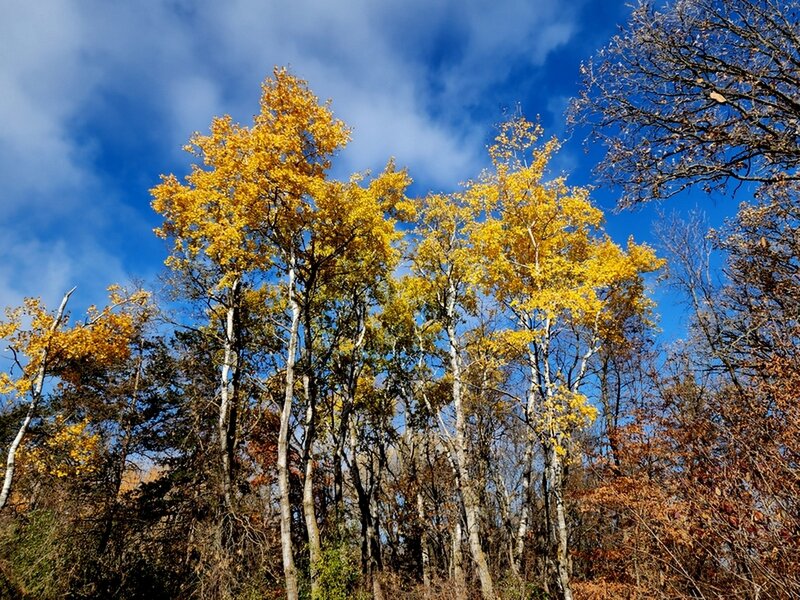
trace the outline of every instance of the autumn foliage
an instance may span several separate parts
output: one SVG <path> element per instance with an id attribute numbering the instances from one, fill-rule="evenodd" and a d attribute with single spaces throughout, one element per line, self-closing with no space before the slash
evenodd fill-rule
<path id="1" fill-rule="evenodd" d="M 351 132 L 307 85 L 283 68 L 263 84 L 259 112 L 249 126 L 221 116 L 185 147 L 197 161 L 184 178 L 166 174 L 151 191 L 153 208 L 163 219 L 155 234 L 167 241 L 167 298 L 157 307 L 148 294 L 111 287 L 108 305 L 73 321 L 66 309 L 71 291 L 54 312 L 35 299 L 7 312 L 0 334 L 12 357 L 0 378 L 0 392 L 6 400 L 0 431 L 9 449 L 0 518 L 0 596 L 40 598 L 578 598 L 792 598 L 800 595 L 800 355 L 800 201 L 791 177 L 774 182 L 718 231 L 676 221 L 665 226 L 661 251 L 630 238 L 620 245 L 604 231 L 604 217 L 588 190 L 551 173 L 559 143 L 521 115 L 499 125 L 482 171 L 454 191 L 409 198 L 410 175 L 387 157 L 385 170 L 335 179 L 330 168 Z M 688 305 L 687 338 L 666 347 L 657 342 L 657 306 L 648 293 L 660 275 Z M 673 174 L 653 183 L 662 196 L 673 191 Z M 636 29 L 659 19 L 639 8 Z M 711 252 L 720 253 L 721 277 L 712 277 Z M 633 155 L 617 153 L 613 169 Z"/>

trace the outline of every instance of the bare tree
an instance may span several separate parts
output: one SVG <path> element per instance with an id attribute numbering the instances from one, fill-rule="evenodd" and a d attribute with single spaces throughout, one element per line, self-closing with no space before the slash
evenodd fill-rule
<path id="1" fill-rule="evenodd" d="M 734 182 L 752 182 L 761 186 L 800 180 L 800 1 L 788 0 L 676 0 L 657 12 L 652 1 L 644 0 L 634 10 L 627 26 L 582 69 L 584 88 L 569 110 L 569 121 L 592 127 L 592 138 L 605 142 L 607 154 L 597 171 L 607 181 L 624 187 L 623 206 L 655 198 L 667 198 L 696 183 L 709 190 Z"/>

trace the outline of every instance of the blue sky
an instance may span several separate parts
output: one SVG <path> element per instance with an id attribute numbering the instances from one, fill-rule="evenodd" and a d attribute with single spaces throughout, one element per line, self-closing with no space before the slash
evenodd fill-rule
<path id="1" fill-rule="evenodd" d="M 213 115 L 229 114 L 246 124 L 257 110 L 261 82 L 276 65 L 288 65 L 320 98 L 332 98 L 335 113 L 353 127 L 353 141 L 337 160 L 334 174 L 344 177 L 352 171 L 381 167 L 390 155 L 409 168 L 417 192 L 454 190 L 459 182 L 476 175 L 486 163 L 485 146 L 494 126 L 519 104 L 528 117 L 539 115 L 547 135 L 564 135 L 563 110 L 579 84 L 578 67 L 614 34 L 629 12 L 624 1 L 575 0 L 571 2 L 507 0 L 484 1 L 254 0 L 144 0 L 140 2 L 97 0 L 6 0 L 0 30 L 0 169 L 4 210 L 0 218 L 0 305 L 16 304 L 25 295 L 41 296 L 54 305 L 66 289 L 78 284 L 75 309 L 102 300 L 106 285 L 136 278 L 152 281 L 161 268 L 166 246 L 151 233 L 159 219 L 150 209 L 149 189 L 163 172 L 184 176 L 189 160 L 181 148 L 194 130 L 206 131 Z M 592 184 L 591 168 L 600 155 L 598 148 L 584 154 L 581 136 L 574 133 L 556 160 L 555 169 L 569 173 L 572 184 Z M 657 206 L 608 218 L 608 230 L 621 242 L 630 234 L 647 241 Z M 601 189 L 594 195 L 601 208 L 610 209 L 616 200 L 614 190 Z M 707 201 L 699 195 L 675 206 Z"/>

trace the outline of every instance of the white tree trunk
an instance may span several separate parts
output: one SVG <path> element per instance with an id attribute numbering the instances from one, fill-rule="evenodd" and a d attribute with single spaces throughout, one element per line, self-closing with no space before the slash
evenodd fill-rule
<path id="1" fill-rule="evenodd" d="M 566 521 L 566 509 L 563 497 L 564 484 L 563 479 L 563 465 L 554 445 L 550 444 L 545 450 L 549 483 L 549 492 L 552 498 L 552 503 L 555 510 L 555 520 L 552 526 L 555 535 L 556 547 L 556 566 L 558 583 L 563 600 L 572 600 L 569 550 L 568 539 L 568 531 Z"/>
<path id="2" fill-rule="evenodd" d="M 371 517 L 367 535 L 368 535 L 370 551 L 369 553 L 370 567 L 370 576 L 372 581 L 373 597 L 374 600 L 385 600 L 381 580 L 381 571 L 378 566 L 382 564 L 381 556 L 376 556 L 376 552 L 380 552 L 378 529 L 379 516 L 376 498 L 373 492 L 370 504 L 370 509 Z M 380 478 L 380 472 L 377 477 Z M 380 485 L 379 480 L 377 485 Z"/>
<path id="3" fill-rule="evenodd" d="M 424 527 L 421 532 L 421 538 L 420 542 L 421 548 L 421 556 L 424 596 L 426 599 L 430 597 L 431 593 L 430 562 L 430 555 L 428 535 Z M 421 524 L 427 523 L 422 492 L 418 489 L 416 496 L 417 513 Z"/>
<path id="4" fill-rule="evenodd" d="M 298 600 L 299 594 L 296 569 L 293 556 L 291 529 L 291 513 L 289 477 L 288 468 L 289 429 L 294 393 L 294 370 L 297 348 L 300 317 L 300 308 L 295 297 L 295 259 L 291 256 L 288 277 L 288 286 L 289 304 L 291 311 L 291 321 L 286 359 L 285 389 L 284 400 L 281 414 L 277 453 L 278 479 L 280 498 L 280 515 L 282 555 L 286 589 L 286 596 L 288 600 Z"/>
<path id="5" fill-rule="evenodd" d="M 454 585 L 455 596 L 457 600 L 466 600 L 467 596 L 466 591 L 466 582 L 463 567 L 462 538 L 462 527 L 460 514 L 457 514 L 454 520 L 452 536 L 452 578 Z M 457 509 L 457 513 L 461 511 Z"/>
<path id="6" fill-rule="evenodd" d="M 10 494 L 15 467 L 16 454 L 37 408 L 42 392 L 45 375 L 46 375 L 49 345 L 46 345 L 42 352 L 39 365 L 31 392 L 31 399 L 26 416 L 17 434 L 11 444 L 8 451 L 4 481 L 0 495 L 0 511 L 4 508 L 7 503 Z M 71 288 L 64 296 L 60 304 L 49 331 L 52 335 L 56 331 L 62 319 L 68 301 L 75 288 Z"/>
<path id="7" fill-rule="evenodd" d="M 524 455 L 524 460 L 522 484 L 522 489 L 520 493 L 521 502 L 520 507 L 520 514 L 511 564 L 512 570 L 515 576 L 520 577 L 522 565 L 522 560 L 529 523 L 530 507 L 530 491 L 532 471 L 533 445 L 529 440 Z"/>
<path id="8" fill-rule="evenodd" d="M 453 381 L 452 392 L 456 419 L 455 430 L 455 448 L 458 465 L 461 496 L 466 516 L 468 540 L 472 557 L 476 565 L 481 586 L 482 597 L 486 600 L 496 599 L 492 578 L 480 540 L 480 503 L 469 470 L 469 460 L 466 436 L 466 417 L 463 404 L 460 357 L 456 343 L 455 315 L 455 290 L 451 283 L 446 308 L 447 332 L 449 347 L 450 368 Z"/>
<path id="9" fill-rule="evenodd" d="M 419 475 L 421 468 L 419 456 L 422 444 L 428 444 L 427 436 L 420 435 L 414 428 L 411 413 L 411 392 L 404 386 L 404 395 L 406 399 L 404 419 L 406 425 L 405 434 L 409 451 L 409 458 L 407 462 L 401 452 L 399 456 L 401 461 L 401 471 L 407 471 L 416 488 L 416 508 L 420 534 L 420 558 L 422 570 L 423 586 L 423 597 L 427 600 L 431 597 L 430 552 L 427 530 L 425 526 L 428 522 L 426 512 L 421 479 Z"/>
<path id="10" fill-rule="evenodd" d="M 237 399 L 238 359 L 236 348 L 238 332 L 236 328 L 236 315 L 240 282 L 237 278 L 231 289 L 226 314 L 223 362 L 220 375 L 220 402 L 218 420 L 218 433 L 220 449 L 222 472 L 222 485 L 223 499 L 226 511 L 231 512 L 233 505 L 232 488 L 233 439 L 235 435 L 236 422 L 232 422 L 232 415 L 235 415 L 235 403 Z"/>
<path id="11" fill-rule="evenodd" d="M 530 379 L 526 401 L 525 416 L 526 414 L 525 449 L 523 465 L 520 518 L 516 535 L 516 540 L 513 559 L 511 563 L 514 574 L 519 578 L 521 571 L 525 542 L 530 520 L 530 493 L 533 468 L 532 464 L 535 448 L 536 439 L 533 428 L 536 398 L 536 393 L 539 384 L 538 379 L 539 373 L 536 354 L 529 349 L 528 353 L 529 365 L 529 375 Z"/>
<path id="12" fill-rule="evenodd" d="M 314 475 L 314 459 L 313 448 L 315 409 L 314 401 L 309 392 L 309 385 L 308 376 L 304 376 L 304 386 L 307 404 L 305 429 L 306 433 L 306 448 L 305 453 L 306 459 L 303 492 L 303 511 L 308 539 L 311 583 L 311 599 L 315 600 L 320 596 L 319 577 L 319 568 L 322 557 L 320 535 L 317 521 L 313 487 Z"/>

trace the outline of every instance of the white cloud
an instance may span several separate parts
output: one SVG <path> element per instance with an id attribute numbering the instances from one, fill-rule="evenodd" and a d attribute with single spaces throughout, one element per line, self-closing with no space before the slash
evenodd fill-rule
<path id="1" fill-rule="evenodd" d="M 473 175 L 485 159 L 481 142 L 487 135 L 487 123 L 472 124 L 469 109 L 505 80 L 513 64 L 537 65 L 575 32 L 572 16 L 552 0 L 529 3 L 507 0 L 493 2 L 408 0 L 331 2 L 327 0 L 227 1 L 154 0 L 144 3 L 97 0 L 10 0 L 0 25 L 0 174 L 5 211 L 0 217 L 0 228 L 8 234 L 0 244 L 0 282 L 11 296 L 36 291 L 55 296 L 76 279 L 120 276 L 123 264 L 136 264 L 136 257 L 118 257 L 98 240 L 142 233 L 146 206 L 127 208 L 123 202 L 148 202 L 146 188 L 156 181 L 158 172 L 138 173 L 139 156 L 116 156 L 112 165 L 105 155 L 111 150 L 130 147 L 154 160 L 165 161 L 159 172 L 184 169 L 175 154 L 193 130 L 206 131 L 212 116 L 226 112 L 247 123 L 257 108 L 260 81 L 277 65 L 289 65 L 322 98 L 333 98 L 335 112 L 354 128 L 353 145 L 342 155 L 338 173 L 380 167 L 391 154 L 423 185 L 446 189 Z"/>
<path id="2" fill-rule="evenodd" d="M 0 113 L 2 120 L 0 131 L 0 175 L 2 179 L 6 210 L 13 210 L 23 204 L 28 208 L 36 198 L 68 188 L 77 188 L 89 177 L 82 163 L 83 147 L 70 136 L 70 124 L 74 114 L 85 100 L 89 88 L 83 79 L 92 78 L 92 70 L 80 60 L 80 43 L 83 33 L 82 24 L 68 3 L 55 0 L 31 3 L 15 0 L 0 22 L 0 37 L 3 50 L 0 62 Z"/>
<path id="3" fill-rule="evenodd" d="M 93 240 L 56 238 L 41 240 L 27 232 L 22 232 L 7 228 L 0 228 L 0 233 L 4 241 L 0 249 L 0 306 L 19 305 L 23 297 L 41 297 L 49 307 L 54 307 L 68 289 L 78 286 L 71 305 L 84 308 L 92 303 L 101 302 L 105 296 L 105 289 L 113 282 L 125 283 L 129 279 L 118 258 L 111 255 Z"/>
<path id="4" fill-rule="evenodd" d="M 185 77 L 178 78 L 170 82 L 167 92 L 168 106 L 171 121 L 169 138 L 181 145 L 185 143 L 194 132 L 207 129 L 210 121 L 210 115 L 220 115 L 223 111 L 219 88 L 210 79 L 190 75 Z"/>

